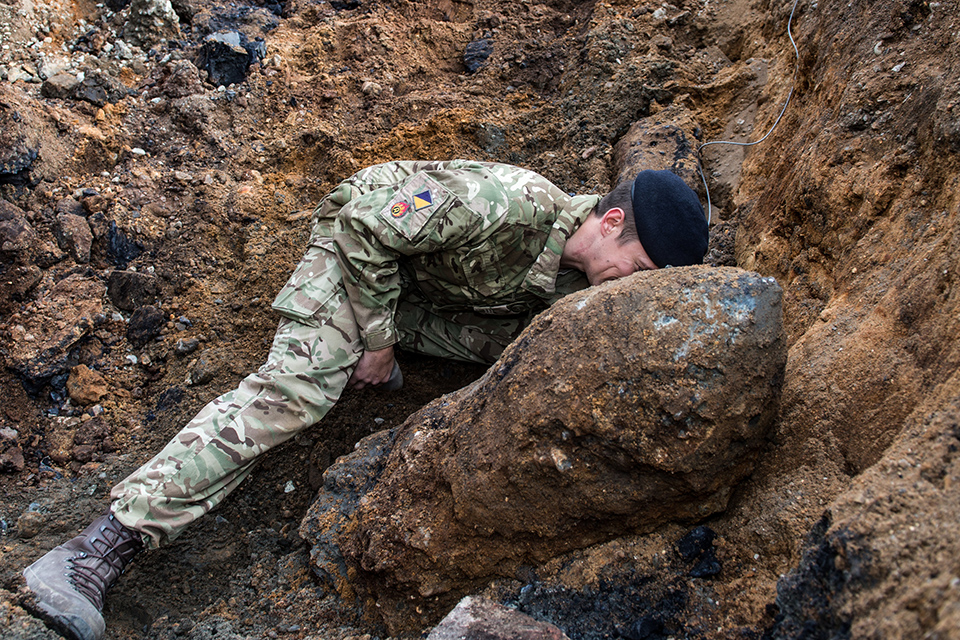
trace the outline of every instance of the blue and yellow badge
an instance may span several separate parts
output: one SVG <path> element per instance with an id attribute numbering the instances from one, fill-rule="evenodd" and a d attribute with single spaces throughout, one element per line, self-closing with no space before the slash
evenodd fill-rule
<path id="1" fill-rule="evenodd" d="M 454 197 L 448 188 L 433 178 L 426 172 L 421 171 L 398 184 L 395 190 L 377 212 L 378 216 L 404 238 L 420 241 L 419 235 L 427 224 L 438 215 L 449 209 Z M 385 195 L 389 193 L 385 188 L 381 193 Z"/>
<path id="2" fill-rule="evenodd" d="M 413 205 L 415 211 L 419 211 L 428 207 L 432 206 L 433 202 L 431 194 L 429 190 L 426 190 L 413 196 Z"/>

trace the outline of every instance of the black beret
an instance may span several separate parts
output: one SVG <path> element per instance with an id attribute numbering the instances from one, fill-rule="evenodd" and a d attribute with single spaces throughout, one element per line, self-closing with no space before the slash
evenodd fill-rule
<path id="1" fill-rule="evenodd" d="M 698 196 L 679 176 L 667 170 L 646 170 L 639 173 L 633 183 L 631 193 L 633 212 L 639 239 L 650 259 L 659 267 L 701 264 L 707 249 L 709 237 L 708 225 Z"/>

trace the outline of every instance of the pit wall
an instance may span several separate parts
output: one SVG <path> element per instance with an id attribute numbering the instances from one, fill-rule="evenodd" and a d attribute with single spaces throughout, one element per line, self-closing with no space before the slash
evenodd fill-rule
<path id="1" fill-rule="evenodd" d="M 957 413 L 960 318 L 957 257 L 960 247 L 957 182 L 960 129 L 956 122 L 958 21 L 956 3 L 858 2 L 800 4 L 793 32 L 801 53 L 793 103 L 767 142 L 748 151 L 734 200 L 740 223 L 736 238 L 737 264 L 776 278 L 784 289 L 784 316 L 790 346 L 782 407 L 767 460 L 726 520 L 730 539 L 769 557 L 765 570 L 786 574 L 778 579 L 778 619 L 772 635 L 793 638 L 807 620 L 854 637 L 953 637 L 958 605 L 957 557 L 956 502 L 949 497 L 956 486 Z M 790 83 L 792 60 L 784 54 L 772 71 L 767 96 L 783 98 Z M 790 7 L 771 7 L 765 32 L 789 47 L 779 20 Z M 778 98 L 760 105 L 757 130 L 771 126 L 779 111 Z M 788 534 L 805 523 L 809 533 L 803 546 Z"/>

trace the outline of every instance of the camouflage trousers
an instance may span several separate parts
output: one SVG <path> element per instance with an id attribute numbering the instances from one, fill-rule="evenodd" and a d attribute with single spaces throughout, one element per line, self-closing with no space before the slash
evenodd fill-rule
<path id="1" fill-rule="evenodd" d="M 295 274 L 307 263 L 317 274 L 312 280 L 317 298 L 324 301 L 311 318 L 281 318 L 266 364 L 243 380 L 237 388 L 208 403 L 159 453 L 111 490 L 111 510 L 124 526 L 140 531 L 147 546 L 156 548 L 178 536 L 186 526 L 212 509 L 247 477 L 262 454 L 320 421 L 339 399 L 364 349 L 332 247 L 312 246 Z M 482 317 L 468 312 L 449 314 L 437 312 L 415 294 L 402 298 L 396 314 L 401 349 L 470 362 L 492 363 L 523 328 L 527 319 Z"/>

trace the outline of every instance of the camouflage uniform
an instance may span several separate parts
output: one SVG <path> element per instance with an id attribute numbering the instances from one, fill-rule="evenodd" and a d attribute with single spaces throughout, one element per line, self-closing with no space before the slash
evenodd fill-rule
<path id="1" fill-rule="evenodd" d="M 211 509 L 246 477 L 259 455 L 321 419 L 337 401 L 364 349 L 379 350 L 393 345 L 421 353 L 483 363 L 492 363 L 532 317 L 563 295 L 588 286 L 582 273 L 559 269 L 564 244 L 598 203 L 599 196 L 570 196 L 535 173 L 507 165 L 454 161 L 450 162 L 396 162 L 367 168 L 344 181 L 316 207 L 308 250 L 272 305 L 282 316 L 267 363 L 230 392 L 211 402 L 154 458 L 112 490 L 113 512 L 124 525 L 140 531 L 150 547 L 174 538 L 185 526 Z"/>

